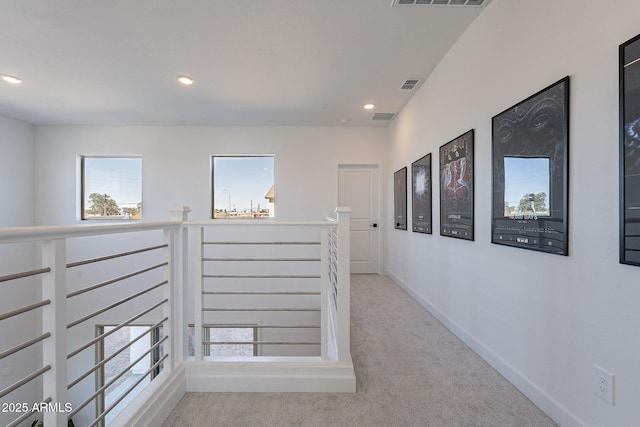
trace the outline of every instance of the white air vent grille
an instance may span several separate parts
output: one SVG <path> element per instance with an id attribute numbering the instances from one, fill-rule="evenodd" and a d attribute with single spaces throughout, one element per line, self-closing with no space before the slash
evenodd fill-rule
<path id="1" fill-rule="evenodd" d="M 401 89 L 406 90 L 413 90 L 419 82 L 419 80 L 417 79 L 407 79 L 403 84 L 401 87 Z"/>
<path id="2" fill-rule="evenodd" d="M 481 7 L 486 5 L 491 0 L 393 0 L 392 7 L 417 6 L 462 6 Z"/>
<path id="3" fill-rule="evenodd" d="M 395 117 L 395 113 L 375 113 L 372 118 L 372 120 L 391 120 Z"/>

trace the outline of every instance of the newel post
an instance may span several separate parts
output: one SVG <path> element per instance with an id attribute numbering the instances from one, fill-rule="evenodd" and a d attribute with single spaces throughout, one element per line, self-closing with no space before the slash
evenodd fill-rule
<path id="1" fill-rule="evenodd" d="M 69 402 L 67 395 L 67 336 L 66 317 L 67 313 L 66 286 L 66 239 L 42 241 L 42 266 L 50 268 L 50 272 L 43 275 L 41 280 L 43 300 L 50 300 L 49 304 L 43 307 L 42 314 L 42 330 L 51 334 L 50 338 L 43 341 L 42 349 L 43 366 L 51 368 L 42 375 L 44 399 L 51 398 L 51 403 L 64 409 Z M 48 411 L 42 411 L 44 425 L 57 426 L 67 426 L 67 414 L 64 410 Z"/>
<path id="2" fill-rule="evenodd" d="M 351 207 L 338 207 L 335 211 L 337 216 L 338 228 L 338 288 L 337 301 L 338 299 L 338 357 L 339 361 L 351 361 L 350 346 L 350 227 Z"/>
<path id="3" fill-rule="evenodd" d="M 189 268 L 192 273 L 190 281 L 193 297 L 194 327 L 194 357 L 195 361 L 202 361 L 203 355 L 203 329 L 203 314 L 202 310 L 203 306 L 203 280 L 202 276 L 203 268 L 203 245 L 204 227 L 198 227 L 194 235 L 193 248 L 193 252 Z"/>
<path id="4" fill-rule="evenodd" d="M 329 354 L 328 350 L 329 334 L 329 288 L 330 284 L 329 273 L 329 262 L 331 262 L 331 255 L 329 251 L 329 238 L 328 233 L 332 232 L 331 228 L 322 228 L 320 238 L 321 282 L 321 355 L 322 359 L 328 359 Z"/>
<path id="5" fill-rule="evenodd" d="M 168 314 L 171 327 L 170 329 L 173 335 L 170 338 L 172 342 L 173 352 L 171 363 L 172 369 L 178 366 L 185 358 L 186 341 L 185 330 L 185 307 L 184 290 L 188 280 L 188 229 L 184 226 L 164 231 L 164 242 L 169 244 L 165 256 L 170 263 L 170 286 L 165 297 L 169 297 L 171 310 Z M 178 221 L 183 223 L 189 220 L 188 216 L 191 211 L 189 207 L 169 207 L 170 221 Z"/>
<path id="6" fill-rule="evenodd" d="M 191 211 L 189 207 L 184 206 L 182 207 L 173 207 L 169 208 L 170 216 L 170 220 L 173 221 L 179 221 L 184 222 L 188 221 L 188 216 Z"/>

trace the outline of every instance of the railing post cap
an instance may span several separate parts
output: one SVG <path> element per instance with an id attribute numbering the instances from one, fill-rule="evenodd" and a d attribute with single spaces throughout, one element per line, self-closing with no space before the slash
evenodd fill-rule
<path id="1" fill-rule="evenodd" d="M 171 207 L 167 210 L 170 212 L 170 218 L 173 220 L 183 221 L 187 221 L 189 212 L 191 212 L 190 208 L 187 206 L 173 206 L 175 207 Z"/>

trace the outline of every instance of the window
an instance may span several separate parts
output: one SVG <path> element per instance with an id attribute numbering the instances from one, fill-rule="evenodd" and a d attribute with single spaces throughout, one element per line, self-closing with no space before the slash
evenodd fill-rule
<path id="1" fill-rule="evenodd" d="M 96 408 L 98 414 L 113 407 L 106 416 L 105 420 L 107 425 L 119 414 L 126 404 L 144 389 L 162 370 L 162 363 L 151 369 L 163 357 L 163 333 L 161 327 L 150 328 L 149 326 L 125 326 L 112 333 L 99 341 L 96 356 L 97 373 L 96 390 L 106 386 L 96 400 Z M 112 331 L 117 327 L 108 325 L 98 325 L 96 329 L 97 337 Z"/>
<path id="2" fill-rule="evenodd" d="M 275 209 L 274 168 L 274 156 L 214 156 L 212 160 L 212 185 L 213 195 L 212 218 L 265 218 L 274 217 Z"/>
<path id="3" fill-rule="evenodd" d="M 81 161 L 81 216 L 82 220 L 103 218 L 114 219 L 142 219 L 142 159 L 135 157 L 96 157 L 82 156 Z"/>
<path id="4" fill-rule="evenodd" d="M 258 329 L 255 325 L 233 326 L 228 327 L 221 325 L 203 325 L 202 331 L 203 351 L 203 356 L 258 356 Z M 188 325 L 188 356 L 194 356 L 195 352 L 194 324 Z"/>

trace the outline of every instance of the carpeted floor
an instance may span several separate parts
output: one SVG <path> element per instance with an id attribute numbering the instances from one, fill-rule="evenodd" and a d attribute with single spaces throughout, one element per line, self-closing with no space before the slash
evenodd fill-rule
<path id="1" fill-rule="evenodd" d="M 354 274 L 352 278 L 352 355 L 357 377 L 357 392 L 344 394 L 332 393 L 188 393 L 173 411 L 163 426 L 332 426 L 389 426 L 478 427 L 483 426 L 528 427 L 557 426 L 545 414 L 387 277 Z"/>

